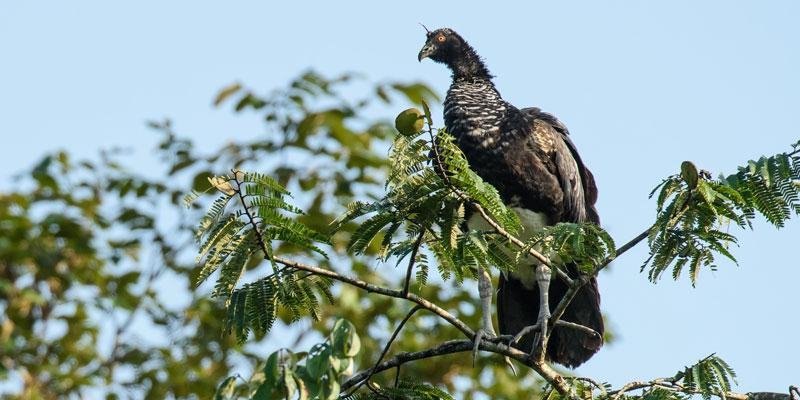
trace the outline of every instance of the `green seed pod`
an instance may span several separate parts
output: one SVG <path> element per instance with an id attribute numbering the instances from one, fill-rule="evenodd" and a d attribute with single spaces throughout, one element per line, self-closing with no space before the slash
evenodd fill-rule
<path id="1" fill-rule="evenodd" d="M 413 135 L 423 130 L 424 126 L 424 114 L 418 108 L 410 108 L 401 112 L 395 119 L 395 128 L 403 135 Z"/>

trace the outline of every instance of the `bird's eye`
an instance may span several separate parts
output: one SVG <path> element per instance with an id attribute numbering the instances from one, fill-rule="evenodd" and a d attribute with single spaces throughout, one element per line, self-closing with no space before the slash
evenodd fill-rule
<path id="1" fill-rule="evenodd" d="M 441 35 L 437 36 L 436 40 L 441 43 L 444 42 L 445 42 L 446 38 L 444 35 Z"/>

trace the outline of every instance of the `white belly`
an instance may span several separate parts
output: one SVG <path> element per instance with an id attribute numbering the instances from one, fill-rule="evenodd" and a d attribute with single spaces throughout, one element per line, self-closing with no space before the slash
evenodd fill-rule
<path id="1" fill-rule="evenodd" d="M 522 230 L 518 233 L 517 237 L 525 243 L 532 238 L 534 232 L 548 225 L 546 215 L 542 213 L 538 213 L 527 209 L 516 207 L 510 208 L 517 214 L 521 222 Z M 516 269 L 511 274 L 513 277 L 521 281 L 526 288 L 531 289 L 537 287 L 534 265 L 538 264 L 538 260 L 529 255 L 520 258 L 519 264 Z M 474 213 L 467 222 L 469 229 L 474 230 L 492 231 L 493 229 L 478 213 Z M 509 256 L 514 260 L 515 254 L 509 252 Z M 540 250 L 540 246 L 535 246 L 536 251 Z"/>

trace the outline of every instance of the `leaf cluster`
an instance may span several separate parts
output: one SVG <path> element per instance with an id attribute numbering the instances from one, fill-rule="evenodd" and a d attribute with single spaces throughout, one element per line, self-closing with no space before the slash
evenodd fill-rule
<path id="1" fill-rule="evenodd" d="M 228 330 L 234 332 L 241 342 L 245 340 L 252 329 L 259 337 L 269 332 L 277 316 L 278 308 L 282 307 L 290 311 L 290 320 L 294 321 L 305 315 L 317 318 L 320 298 L 332 299 L 329 280 L 323 277 L 304 274 L 290 268 L 279 268 L 274 259 L 273 251 L 276 241 L 326 257 L 325 252 L 316 244 L 327 243 L 327 237 L 294 220 L 291 215 L 302 214 L 302 210 L 287 202 L 288 191 L 273 179 L 262 174 L 234 170 L 230 175 L 210 178 L 211 183 L 220 193 L 200 222 L 195 235 L 201 249 L 196 261 L 201 264 L 196 283 L 200 284 L 215 272 L 219 271 L 212 295 L 224 298 L 228 309 L 226 323 Z M 272 264 L 273 273 L 257 280 L 237 287 L 238 283 L 247 269 L 259 265 L 263 258 Z"/>
<path id="2" fill-rule="evenodd" d="M 538 231 L 531 233 L 531 237 L 522 248 L 518 249 L 516 255 L 516 261 L 527 255 L 529 249 L 536 247 L 542 253 L 551 255 L 552 259 L 563 264 L 575 264 L 582 272 L 591 273 L 608 259 L 616 256 L 616 248 L 613 238 L 604 230 L 594 223 L 559 223 L 555 225 L 545 227 Z"/>
<path id="3" fill-rule="evenodd" d="M 705 358 L 690 366 L 685 367 L 683 371 L 679 371 L 672 380 L 686 391 L 690 393 L 700 393 L 704 399 L 710 399 L 712 395 L 718 396 L 724 400 L 727 392 L 731 390 L 731 382 L 736 383 L 736 373 L 726 362 L 714 354 Z"/>
<path id="4" fill-rule="evenodd" d="M 380 257 L 385 260 L 395 257 L 399 261 L 413 253 L 418 267 L 418 283 L 425 284 L 429 264 L 426 255 L 418 250 L 424 244 L 435 257 L 442 278 L 447 279 L 453 276 L 459 281 L 472 274 L 480 267 L 488 268 L 492 264 L 510 268 L 513 263 L 501 249 L 500 242 L 480 232 L 469 232 L 464 229 L 465 215 L 473 202 L 482 205 L 507 231 L 516 232 L 520 227 L 517 215 L 506 207 L 496 190 L 473 172 L 449 134 L 441 130 L 434 136 L 430 130 L 396 136 L 389 156 L 390 168 L 386 185 L 387 193 L 379 200 L 372 202 L 356 202 L 349 204 L 347 212 L 336 222 L 335 229 L 339 229 L 347 223 L 365 217 L 349 239 L 348 251 L 357 254 L 363 253 L 374 243 L 378 243 Z"/>
<path id="5" fill-rule="evenodd" d="M 648 268 L 649 279 L 657 281 L 665 271 L 671 268 L 673 278 L 677 279 L 686 268 L 692 283 L 696 283 L 701 267 L 716 269 L 715 255 L 721 255 L 735 263 L 736 259 L 729 248 L 737 243 L 736 237 L 726 231 L 730 223 L 742 228 L 752 228 L 752 222 L 758 213 L 779 229 L 793 214 L 800 215 L 800 158 L 797 148 L 789 153 L 782 153 L 748 162 L 747 166 L 739 167 L 737 173 L 714 180 L 704 171 L 698 171 L 694 164 L 687 161 L 682 164 L 681 173 L 668 177 L 651 192 L 651 197 L 657 194 L 657 212 L 656 221 L 649 232 L 650 255 L 643 265 L 642 270 Z"/>
<path id="6" fill-rule="evenodd" d="M 269 355 L 266 360 L 246 382 L 240 382 L 237 376 L 227 377 L 217 388 L 215 399 L 223 400 L 242 399 L 263 400 L 283 398 L 305 400 L 309 399 L 320 400 L 334 400 L 340 396 L 340 381 L 342 377 L 351 374 L 354 366 L 354 358 L 361 350 L 361 341 L 354 326 L 348 321 L 341 319 L 336 321 L 332 330 L 324 342 L 316 344 L 307 352 L 293 352 L 287 349 L 281 349 Z"/>

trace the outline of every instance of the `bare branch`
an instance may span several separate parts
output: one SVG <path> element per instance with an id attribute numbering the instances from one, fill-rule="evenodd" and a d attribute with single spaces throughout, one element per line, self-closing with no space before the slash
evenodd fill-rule
<path id="1" fill-rule="evenodd" d="M 455 340 L 442 343 L 438 346 L 426 350 L 415 352 L 403 352 L 388 360 L 379 364 L 368 370 L 362 371 L 353 375 L 342 384 L 342 390 L 347 390 L 356 384 L 364 380 L 368 375 L 398 367 L 408 362 L 462 352 L 472 351 L 473 344 L 471 340 Z M 569 394 L 569 387 L 565 379 L 546 364 L 542 365 L 531 363 L 530 355 L 519 350 L 503 344 L 498 344 L 487 341 L 481 341 L 479 349 L 503 355 L 530 366 L 557 389 L 560 393 Z"/>

